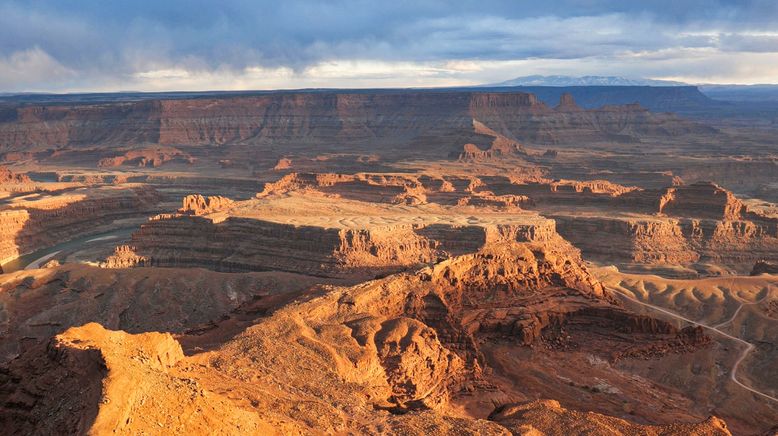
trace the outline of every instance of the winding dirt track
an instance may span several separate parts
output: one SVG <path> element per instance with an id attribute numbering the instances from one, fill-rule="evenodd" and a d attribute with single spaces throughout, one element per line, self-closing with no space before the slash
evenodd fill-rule
<path id="1" fill-rule="evenodd" d="M 641 305 L 660 312 L 669 316 L 712 331 L 745 346 L 745 348 L 734 364 L 730 372 L 730 379 L 735 383 L 745 389 L 753 393 L 776 402 L 778 402 L 778 398 L 774 397 L 744 384 L 737 379 L 736 374 L 741 363 L 756 346 L 742 339 L 721 331 L 718 327 L 725 325 L 733 320 L 741 310 L 744 305 L 758 304 L 768 297 L 772 288 L 769 289 L 767 295 L 758 301 L 753 303 L 741 303 L 741 305 L 729 320 L 714 326 L 710 326 L 690 319 L 666 309 L 639 300 L 626 293 L 612 287 L 608 287 L 608 289 L 618 294 L 631 301 Z"/>

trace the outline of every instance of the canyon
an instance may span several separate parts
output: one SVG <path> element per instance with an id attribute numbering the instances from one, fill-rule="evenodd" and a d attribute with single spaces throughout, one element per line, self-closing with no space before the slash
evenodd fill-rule
<path id="1" fill-rule="evenodd" d="M 186 196 L 178 213 L 154 216 L 133 235 L 130 246 L 140 263 L 161 266 L 198 266 L 223 271 L 246 271 L 281 270 L 290 263 L 300 270 L 332 274 L 365 268 L 382 273 L 480 249 L 484 244 L 505 240 L 532 242 L 569 240 L 593 260 L 624 265 L 685 266 L 687 275 L 710 264 L 744 274 L 758 261 L 778 261 L 778 217 L 750 210 L 730 192 L 710 182 L 654 190 L 645 190 L 600 182 L 587 183 L 538 179 L 529 181 L 497 177 L 431 177 L 426 175 L 336 174 L 290 174 L 269 185 L 254 199 L 235 202 L 220 197 Z M 107 266 L 120 260 L 121 256 L 108 259 Z"/>
<path id="2" fill-rule="evenodd" d="M 769 126 L 747 130 L 730 119 L 697 116 L 696 105 L 680 115 L 655 111 L 702 100 L 690 90 L 640 89 L 637 102 L 608 99 L 608 89 L 539 89 L 537 95 L 518 89 L 356 90 L 24 96 L 0 98 L 0 358 L 0 425 L 11 434 L 525 434 L 768 435 L 778 430 L 778 394 L 775 338 L 778 331 L 778 145 Z"/>

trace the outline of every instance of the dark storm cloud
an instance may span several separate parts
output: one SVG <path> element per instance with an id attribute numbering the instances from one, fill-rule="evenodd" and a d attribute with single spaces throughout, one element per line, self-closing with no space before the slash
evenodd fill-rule
<path id="1" fill-rule="evenodd" d="M 350 59 L 420 62 L 458 60 L 572 59 L 683 48 L 710 48 L 723 51 L 775 52 L 778 23 L 778 2 L 765 0 L 745 1 L 710 0 L 706 1 L 610 1 L 606 0 L 488 1 L 318 1 L 177 0 L 165 1 L 56 0 L 0 1 L 0 88 L 15 88 L 13 81 L 28 68 L 51 69 L 50 80 L 90 81 L 105 77 L 129 77 L 140 72 L 174 66 L 195 70 L 233 69 L 237 71 L 252 66 L 293 68 L 296 72 L 322 61 Z M 31 71 L 29 77 L 46 77 L 46 71 Z"/>

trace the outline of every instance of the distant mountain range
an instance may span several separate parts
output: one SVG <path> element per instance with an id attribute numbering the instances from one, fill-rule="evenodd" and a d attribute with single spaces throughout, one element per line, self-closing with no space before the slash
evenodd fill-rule
<path id="1" fill-rule="evenodd" d="M 731 84 L 690 84 L 682 82 L 641 78 L 630 78 L 619 76 L 584 76 L 546 75 L 528 75 L 493 84 L 480 85 L 480 88 L 489 88 L 493 90 L 507 87 L 535 93 L 548 104 L 553 104 L 561 93 L 569 92 L 585 107 L 595 107 L 602 104 L 622 104 L 633 101 L 637 101 L 653 110 L 665 110 L 685 112 L 695 112 L 704 107 L 710 108 L 712 101 L 769 104 L 772 108 L 778 101 L 778 84 L 739 85 Z"/>
<path id="2" fill-rule="evenodd" d="M 584 76 L 580 77 L 559 75 L 532 75 L 528 76 L 524 76 L 493 84 L 483 85 L 487 87 L 500 86 L 560 86 L 564 87 L 575 86 L 688 86 L 689 84 L 681 82 L 638 78 L 629 78 L 618 76 Z"/>

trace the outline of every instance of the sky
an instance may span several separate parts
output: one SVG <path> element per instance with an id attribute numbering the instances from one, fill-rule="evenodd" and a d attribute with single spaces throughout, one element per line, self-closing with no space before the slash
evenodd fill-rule
<path id="1" fill-rule="evenodd" d="M 316 0 L 24 0 L 0 0 L 0 92 L 64 92 L 226 90 L 331 87 L 341 88 L 453 86 L 492 83 L 527 75 L 608 75 L 673 80 L 695 83 L 778 83 L 778 0 L 551 0 L 535 1 L 513 0 L 442 1 L 432 0 Z"/>

